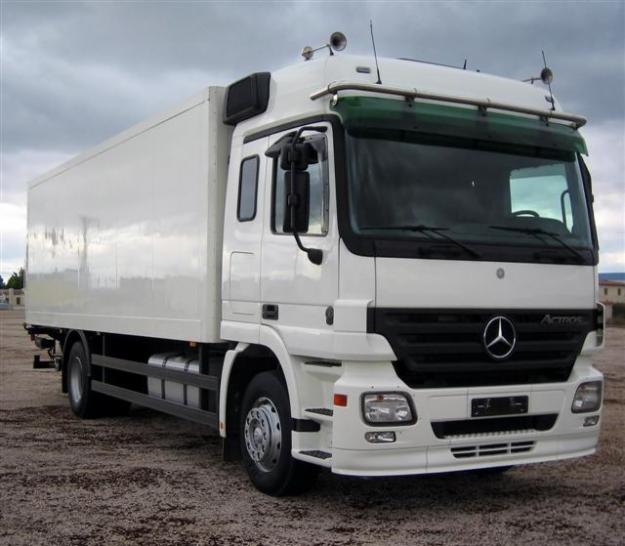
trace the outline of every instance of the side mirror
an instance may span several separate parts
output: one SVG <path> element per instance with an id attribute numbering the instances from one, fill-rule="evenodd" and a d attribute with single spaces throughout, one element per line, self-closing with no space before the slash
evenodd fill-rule
<path id="1" fill-rule="evenodd" d="M 291 170 L 293 162 L 295 165 L 295 170 L 299 171 L 303 171 L 307 169 L 309 165 L 318 163 L 318 155 L 312 144 L 308 142 L 301 142 L 294 145 L 289 141 L 288 141 L 282 145 L 282 149 L 280 155 L 280 165 L 283 170 Z"/>
<path id="2" fill-rule="evenodd" d="M 292 185 L 291 171 L 286 171 L 284 178 L 284 212 L 283 231 L 286 233 L 304 233 L 308 232 L 310 212 L 310 184 L 309 173 L 304 171 L 294 171 L 295 178 Z M 293 228 L 293 222 L 295 226 L 295 231 Z"/>
<path id="3" fill-rule="evenodd" d="M 311 142 L 301 142 L 300 138 L 303 132 L 308 131 L 326 133 L 326 127 L 307 126 L 299 128 L 293 135 L 281 139 L 268 149 L 266 154 L 271 157 L 276 157 L 279 148 L 279 159 L 281 169 L 285 171 L 284 181 L 285 193 L 283 231 L 292 233 L 299 249 L 307 254 L 309 260 L 316 265 L 321 265 L 323 260 L 323 250 L 305 247 L 302 242 L 299 233 L 306 233 L 309 227 L 310 207 L 310 184 L 309 173 L 305 171 L 309 165 L 319 162 L 318 154 Z"/>

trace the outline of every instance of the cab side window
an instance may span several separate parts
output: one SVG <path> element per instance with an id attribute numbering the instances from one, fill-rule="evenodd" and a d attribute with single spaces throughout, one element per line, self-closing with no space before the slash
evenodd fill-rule
<path id="1" fill-rule="evenodd" d="M 259 160 L 259 156 L 255 156 L 243 159 L 240 169 L 239 190 L 237 210 L 237 219 L 242 222 L 254 220 L 256 215 Z"/>
<path id="2" fill-rule="evenodd" d="M 307 169 L 310 183 L 310 207 L 309 226 L 306 234 L 322 236 L 328 233 L 329 181 L 327 140 L 325 135 L 314 134 L 305 138 L 305 142 L 310 143 L 316 153 L 316 162 L 309 164 Z M 274 160 L 273 182 L 272 217 L 271 221 L 272 231 L 279 234 L 284 234 L 284 214 L 285 188 L 283 182 L 286 170 L 281 169 L 279 158 Z"/>

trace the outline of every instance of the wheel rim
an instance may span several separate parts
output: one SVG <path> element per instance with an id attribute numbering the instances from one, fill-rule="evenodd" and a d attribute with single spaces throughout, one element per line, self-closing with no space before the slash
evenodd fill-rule
<path id="1" fill-rule="evenodd" d="M 271 471 L 278 463 L 282 441 L 281 436 L 281 425 L 278 412 L 272 401 L 265 397 L 260 397 L 255 402 L 245 418 L 244 435 L 247 452 L 258 468 L 265 472 Z"/>
<path id="2" fill-rule="evenodd" d="M 75 357 L 72 363 L 70 371 L 70 394 L 72 399 L 75 404 L 79 404 L 82 398 L 83 392 L 83 379 L 82 362 L 79 357 Z"/>

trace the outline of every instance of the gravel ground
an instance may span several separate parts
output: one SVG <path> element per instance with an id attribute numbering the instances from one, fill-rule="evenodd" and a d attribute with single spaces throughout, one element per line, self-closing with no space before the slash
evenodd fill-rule
<path id="1" fill-rule="evenodd" d="M 265 545 L 290 544 L 314 545 L 501 544 L 625 544 L 625 329 L 608 330 L 608 347 L 595 361 L 607 378 L 602 436 L 597 455 L 583 459 L 515 468 L 500 477 L 480 477 L 467 474 L 368 480 L 350 479 L 323 473 L 316 488 L 305 497 L 272 499 L 254 490 L 239 465 L 221 462 L 218 437 L 194 425 L 147 410 L 134 409 L 129 417 L 83 421 L 73 418 L 65 396 L 60 393 L 60 376 L 53 370 L 32 370 L 32 355 L 37 353 L 22 329 L 23 312 L 0 310 L 0 544 L 23 545 L 197 545 Z"/>

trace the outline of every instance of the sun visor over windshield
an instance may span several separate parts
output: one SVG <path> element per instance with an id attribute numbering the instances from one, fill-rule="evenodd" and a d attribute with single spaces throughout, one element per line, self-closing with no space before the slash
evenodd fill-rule
<path id="1" fill-rule="evenodd" d="M 490 111 L 484 112 L 474 108 L 448 106 L 434 103 L 359 96 L 340 97 L 333 109 L 341 116 L 347 132 L 359 132 L 373 130 L 407 131 L 427 135 L 437 135 L 566 151 L 587 154 L 587 148 L 584 140 L 576 129 L 556 122 L 540 120 L 532 117 Z"/>

